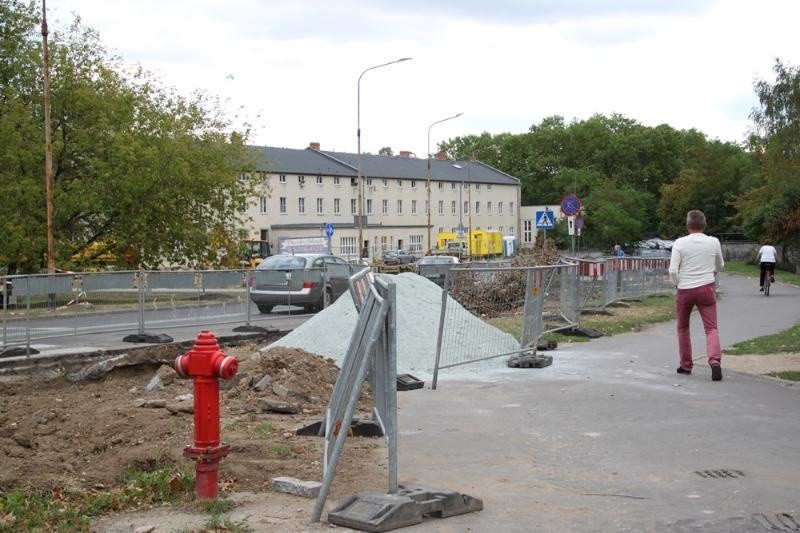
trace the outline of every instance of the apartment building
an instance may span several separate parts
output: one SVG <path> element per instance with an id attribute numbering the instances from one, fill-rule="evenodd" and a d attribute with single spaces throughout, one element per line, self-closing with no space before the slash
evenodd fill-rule
<path id="1" fill-rule="evenodd" d="M 421 256 L 428 250 L 435 248 L 438 234 L 479 229 L 499 231 L 504 235 L 517 237 L 520 226 L 520 185 L 517 179 L 478 161 L 452 161 L 440 154 L 430 159 L 430 191 L 428 187 L 428 158 L 416 158 L 410 152 L 402 152 L 397 156 L 361 154 L 361 178 L 359 187 L 359 154 L 321 150 L 319 143 L 312 143 L 307 149 L 294 149 L 267 147 L 252 147 L 257 159 L 257 170 L 268 175 L 268 186 L 260 197 L 247 208 L 251 226 L 248 230 L 251 237 L 271 241 L 274 250 L 283 238 L 326 237 L 326 228 L 334 229 L 329 241 L 333 252 L 347 258 L 359 257 L 358 243 L 362 246 L 362 257 L 371 257 L 389 249 L 407 249 Z"/>

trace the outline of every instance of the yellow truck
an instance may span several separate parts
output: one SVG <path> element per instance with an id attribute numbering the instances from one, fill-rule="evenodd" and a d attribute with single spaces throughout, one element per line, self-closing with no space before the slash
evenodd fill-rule
<path id="1" fill-rule="evenodd" d="M 503 255 L 503 237 L 501 232 L 497 231 L 477 230 L 473 230 L 467 234 L 466 238 L 460 240 L 455 233 L 440 233 L 437 240 L 438 248 L 434 253 L 438 255 L 452 255 L 463 259 L 468 257 L 481 258 L 499 257 Z"/>

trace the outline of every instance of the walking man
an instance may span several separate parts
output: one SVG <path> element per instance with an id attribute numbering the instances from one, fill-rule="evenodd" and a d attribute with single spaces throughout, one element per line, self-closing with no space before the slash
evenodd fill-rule
<path id="1" fill-rule="evenodd" d="M 670 275 L 677 288 L 676 305 L 677 330 L 680 364 L 676 373 L 690 375 L 693 367 L 692 349 L 690 334 L 690 316 L 694 306 L 698 309 L 705 330 L 707 356 L 713 381 L 722 381 L 721 358 L 721 349 L 717 326 L 717 314 L 715 290 L 715 274 L 721 271 L 724 266 L 720 242 L 716 238 L 705 235 L 706 221 L 704 213 L 698 210 L 692 210 L 687 213 L 686 223 L 689 234 L 676 240 L 673 245 L 669 270 Z"/>

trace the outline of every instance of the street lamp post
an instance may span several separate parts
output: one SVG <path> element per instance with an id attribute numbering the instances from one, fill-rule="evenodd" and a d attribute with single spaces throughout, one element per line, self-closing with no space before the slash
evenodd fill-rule
<path id="1" fill-rule="evenodd" d="M 362 170 L 361 139 L 360 116 L 360 84 L 362 78 L 368 71 L 413 59 L 409 57 L 405 57 L 399 59 L 378 65 L 366 69 L 359 75 L 357 86 L 357 174 L 358 199 L 357 203 L 358 213 L 358 218 L 357 222 L 358 232 L 358 240 L 357 244 L 359 262 L 363 257 L 363 202 L 364 192 Z"/>
<path id="2" fill-rule="evenodd" d="M 460 117 L 464 113 L 459 113 L 457 114 L 431 123 L 428 129 L 427 142 L 427 177 L 426 181 L 427 195 L 427 254 L 430 255 L 432 247 L 431 246 L 431 213 L 432 209 L 431 198 L 431 164 L 430 141 L 430 136 L 432 127 L 437 124 Z"/>

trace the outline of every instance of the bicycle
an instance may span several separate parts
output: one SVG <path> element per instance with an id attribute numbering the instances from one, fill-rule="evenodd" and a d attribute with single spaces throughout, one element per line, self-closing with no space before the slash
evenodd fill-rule
<path id="1" fill-rule="evenodd" d="M 765 274 L 764 279 L 763 290 L 764 296 L 770 296 L 770 288 L 771 284 L 774 279 L 774 271 L 773 267 L 766 266 L 765 270 Z"/>

